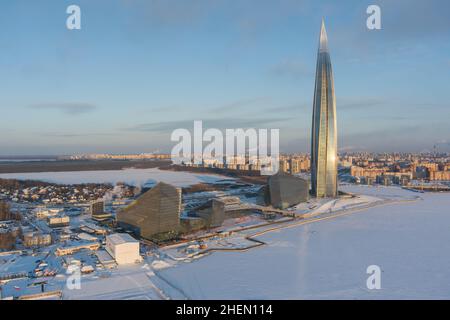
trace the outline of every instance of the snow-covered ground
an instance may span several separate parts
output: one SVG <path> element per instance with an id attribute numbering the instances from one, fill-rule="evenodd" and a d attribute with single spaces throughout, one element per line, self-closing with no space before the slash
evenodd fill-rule
<path id="1" fill-rule="evenodd" d="M 118 182 L 123 182 L 130 185 L 141 186 L 148 183 L 165 182 L 180 187 L 184 187 L 199 183 L 213 183 L 225 179 L 232 181 L 229 177 L 211 174 L 168 171 L 155 168 L 147 169 L 131 169 L 117 170 L 81 171 L 59 172 L 20 173 L 16 173 L 0 174 L 0 178 L 8 179 L 31 180 L 38 180 L 52 183 L 65 184 L 98 183 L 108 183 L 115 184 Z"/>
<path id="2" fill-rule="evenodd" d="M 157 271 L 160 276 L 190 299 L 408 299 L 450 299 L 450 193 L 429 193 L 421 194 L 393 187 L 369 187 L 348 185 L 340 188 L 345 191 L 388 200 L 385 204 L 328 219 L 316 216 L 317 221 L 263 234 L 256 238 L 268 244 L 242 252 L 215 252 L 210 255 L 188 263 L 180 262 L 171 267 Z M 369 265 L 378 265 L 381 269 L 381 290 L 368 290 L 365 282 L 369 276 L 366 272 Z"/>
<path id="3" fill-rule="evenodd" d="M 226 232 L 234 228 L 235 233 L 216 235 L 204 240 L 208 251 L 197 250 L 192 242 L 151 250 L 141 264 L 109 270 L 101 270 L 82 277 L 81 290 L 69 290 L 65 285 L 67 277 L 63 268 L 46 286 L 46 290 L 63 290 L 62 299 L 432 299 L 450 299 L 450 193 L 418 193 L 395 187 L 376 187 L 349 185 L 341 185 L 341 190 L 356 196 L 337 199 L 313 200 L 293 210 L 316 213 L 302 219 L 282 218 L 271 224 L 255 215 L 241 223 L 246 230 L 234 225 L 225 226 Z M 29 272 L 43 259 L 50 264 L 52 269 L 62 268 L 55 258 L 47 258 L 47 253 L 43 252 L 35 256 L 23 256 L 12 254 L 0 256 L 0 273 Z M 35 293 L 40 290 L 23 279 L 10 281 L 4 288 L 4 293 L 13 296 L 18 292 Z M 365 286 L 369 275 L 365 272 L 370 264 L 381 267 L 381 290 L 370 290 Z M 73 257 L 90 265 L 96 264 L 89 252 L 78 252 Z"/>
<path id="4" fill-rule="evenodd" d="M 133 267 L 120 268 L 106 277 L 90 276 L 92 277 L 83 277 L 81 284 L 81 289 L 69 289 L 63 283 L 63 299 L 70 300 L 76 300 L 80 299 L 87 300 L 155 300 L 164 299 L 165 297 L 153 284 L 150 280 L 149 275 L 153 274 L 140 265 Z"/>

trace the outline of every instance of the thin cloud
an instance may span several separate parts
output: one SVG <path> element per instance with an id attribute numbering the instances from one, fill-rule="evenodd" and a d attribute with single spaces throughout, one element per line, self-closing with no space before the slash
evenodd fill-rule
<path id="1" fill-rule="evenodd" d="M 288 113 L 303 112 L 309 110 L 312 112 L 312 100 L 309 107 L 307 104 L 295 104 L 279 107 L 273 107 L 265 109 L 265 112 L 269 112 L 270 113 L 274 112 L 283 113 Z"/>
<path id="2" fill-rule="evenodd" d="M 95 105 L 87 103 L 43 103 L 41 104 L 36 104 L 28 106 L 28 108 L 36 110 L 53 110 L 61 112 L 65 114 L 72 115 L 78 115 L 88 113 L 93 111 L 98 108 Z"/>
<path id="3" fill-rule="evenodd" d="M 256 98 L 241 99 L 209 110 L 213 113 L 217 113 L 226 112 L 237 110 L 241 110 L 245 107 L 247 107 L 257 105 L 263 105 L 268 103 L 272 101 L 270 97 L 254 97 Z"/>
<path id="4" fill-rule="evenodd" d="M 375 106 L 379 106 L 384 104 L 388 101 L 382 100 L 384 99 L 374 98 L 369 97 L 367 98 L 343 98 L 338 100 L 337 103 L 337 108 L 342 109 L 350 109 L 359 108 L 357 109 L 366 108 L 370 108 Z"/>
<path id="5" fill-rule="evenodd" d="M 300 61 L 293 59 L 286 59 L 276 64 L 270 68 L 269 73 L 275 76 L 281 76 L 285 77 L 296 78 L 313 75 L 312 69 L 304 63 Z"/>
<path id="6" fill-rule="evenodd" d="M 212 107 L 203 107 L 203 111 L 213 114 L 223 113 L 237 110 L 241 112 L 243 110 L 247 107 L 258 106 L 265 106 L 273 100 L 269 97 L 261 96 L 259 97 L 240 99 L 218 106 Z M 176 111 L 185 111 L 190 108 L 185 106 L 179 105 L 173 105 L 171 106 L 166 106 L 156 107 L 150 108 L 151 112 L 166 112 L 170 110 L 171 112 Z"/>
<path id="7" fill-rule="evenodd" d="M 42 133 L 39 135 L 47 137 L 65 138 L 69 138 L 86 137 L 92 137 L 109 136 L 118 135 L 114 133 L 54 133 L 49 132 L 45 133 Z"/>
<path id="8" fill-rule="evenodd" d="M 252 119 L 231 118 L 227 119 L 209 119 L 203 120 L 203 129 L 212 128 L 216 128 L 220 129 L 233 128 L 273 128 L 278 124 L 290 120 L 290 118 L 266 118 Z M 161 122 L 140 124 L 132 127 L 124 128 L 125 131 L 144 132 L 169 132 L 179 128 L 192 129 L 194 122 L 194 120 Z"/>

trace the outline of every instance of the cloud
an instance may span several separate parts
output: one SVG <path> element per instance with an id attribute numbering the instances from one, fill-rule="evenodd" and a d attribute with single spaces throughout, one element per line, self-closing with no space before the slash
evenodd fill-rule
<path id="1" fill-rule="evenodd" d="M 169 105 L 167 106 L 155 107 L 146 109 L 146 111 L 157 112 L 168 112 L 168 111 L 172 112 L 177 111 L 181 111 L 186 110 L 186 107 L 179 105 Z"/>
<path id="2" fill-rule="evenodd" d="M 40 135 L 45 137 L 68 138 L 87 137 L 92 137 L 109 136 L 116 135 L 118 134 L 110 133 L 69 133 L 48 132 L 44 133 L 40 133 Z"/>
<path id="3" fill-rule="evenodd" d="M 204 112 L 210 113 L 214 115 L 221 113 L 225 113 L 236 110 L 240 113 L 248 107 L 252 107 L 256 106 L 260 107 L 264 106 L 268 104 L 272 101 L 271 97 L 262 96 L 258 97 L 238 99 L 234 101 L 217 106 L 211 107 L 203 107 Z M 183 111 L 189 110 L 189 107 L 182 105 L 166 105 L 168 106 L 155 107 L 147 109 L 152 112 L 174 112 Z"/>
<path id="4" fill-rule="evenodd" d="M 269 71 L 271 75 L 280 76 L 286 76 L 292 78 L 297 78 L 305 76 L 309 76 L 313 75 L 312 69 L 306 64 L 300 61 L 293 59 L 286 59 L 271 67 Z"/>
<path id="5" fill-rule="evenodd" d="M 254 98 L 242 99 L 214 108 L 210 110 L 212 113 L 216 113 L 227 112 L 235 110 L 243 110 L 244 107 L 248 107 L 250 106 L 266 104 L 272 100 L 270 97 L 256 97 Z"/>
<path id="6" fill-rule="evenodd" d="M 349 145 L 347 146 L 339 147 L 339 152 L 354 152 L 358 151 L 367 150 L 367 148 L 363 146 L 357 146 Z"/>
<path id="7" fill-rule="evenodd" d="M 312 107 L 313 103 L 312 100 L 309 107 L 306 103 L 300 104 L 295 104 L 279 107 L 273 107 L 265 109 L 265 112 L 271 113 L 275 112 L 280 113 L 290 113 L 303 112 L 309 110 L 312 112 Z"/>
<path id="8" fill-rule="evenodd" d="M 337 100 L 336 104 L 338 109 L 352 109 L 356 108 L 360 109 L 365 108 L 370 108 L 375 106 L 379 106 L 384 104 L 388 102 L 383 99 L 372 97 L 347 98 L 344 97 Z"/>
<path id="9" fill-rule="evenodd" d="M 277 124 L 290 120 L 290 117 L 284 118 L 267 118 L 247 119 L 239 118 L 217 119 L 209 119 L 203 120 L 203 129 L 212 128 L 222 129 L 231 128 L 241 128 L 245 129 L 252 128 L 275 128 Z M 191 120 L 169 121 L 165 122 L 151 123 L 140 124 L 132 127 L 124 128 L 125 131 L 144 132 L 169 132 L 179 128 L 184 128 L 190 130 L 193 126 L 195 118 Z"/>
<path id="10" fill-rule="evenodd" d="M 97 107 L 95 105 L 87 103 L 44 103 L 40 104 L 34 104 L 27 107 L 37 110 L 53 110 L 61 112 L 65 114 L 72 115 L 77 115 L 87 113 L 94 111 Z"/>

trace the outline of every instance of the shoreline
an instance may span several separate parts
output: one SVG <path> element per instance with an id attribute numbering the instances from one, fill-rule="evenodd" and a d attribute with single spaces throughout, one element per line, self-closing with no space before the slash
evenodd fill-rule
<path id="1" fill-rule="evenodd" d="M 27 173 L 59 172 L 88 171 L 95 171 L 118 170 L 124 169 L 132 167 L 138 169 L 163 168 L 169 166 L 172 162 L 165 160 L 56 160 L 54 161 L 33 161 L 11 162 L 0 162 L 0 174 Z"/>

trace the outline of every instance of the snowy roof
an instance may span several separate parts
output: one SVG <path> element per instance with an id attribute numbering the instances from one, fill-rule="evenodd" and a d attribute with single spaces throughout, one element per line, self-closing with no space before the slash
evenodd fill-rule
<path id="1" fill-rule="evenodd" d="M 98 250 L 96 253 L 97 256 L 99 260 L 102 264 L 106 264 L 109 263 L 114 262 L 114 260 L 109 253 L 105 250 Z"/>
<path id="2" fill-rule="evenodd" d="M 112 244 L 117 245 L 125 243 L 134 242 L 139 242 L 127 233 L 117 233 L 107 236 L 107 237 Z"/>

